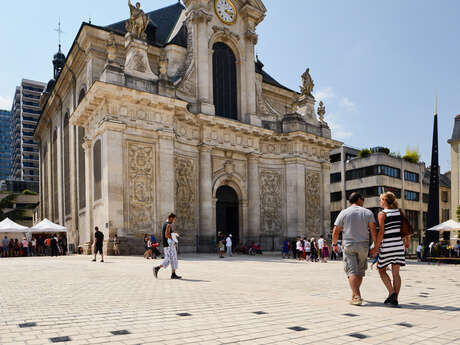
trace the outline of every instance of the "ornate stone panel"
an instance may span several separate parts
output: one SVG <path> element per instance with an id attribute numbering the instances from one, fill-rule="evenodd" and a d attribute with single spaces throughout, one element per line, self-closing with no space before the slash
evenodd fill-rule
<path id="1" fill-rule="evenodd" d="M 271 234 L 280 233 L 282 226 L 282 178 L 281 173 L 275 170 L 269 170 L 265 169 L 260 172 L 260 206 L 261 210 L 260 215 L 260 223 L 262 234 Z"/>
<path id="2" fill-rule="evenodd" d="M 176 229 L 181 236 L 181 243 L 191 244 L 194 242 L 196 234 L 196 214 L 197 192 L 196 164 L 192 158 L 176 155 L 175 162 L 175 184 L 176 206 L 176 212 L 177 216 Z"/>
<path id="3" fill-rule="evenodd" d="M 128 226 L 127 233 L 142 233 L 147 230 L 151 231 L 153 227 L 154 211 L 154 149 L 152 145 L 143 143 L 131 142 L 127 141 L 128 161 Z"/>
<path id="4" fill-rule="evenodd" d="M 320 233 L 321 229 L 321 177 L 320 172 L 312 170 L 307 169 L 305 174 L 306 178 L 305 185 L 305 205 L 306 229 L 308 234 L 315 234 Z"/>

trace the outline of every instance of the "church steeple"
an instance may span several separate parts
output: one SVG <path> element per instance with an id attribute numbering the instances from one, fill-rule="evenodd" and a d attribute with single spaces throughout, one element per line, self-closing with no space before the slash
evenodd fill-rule
<path id="1" fill-rule="evenodd" d="M 54 75 L 54 79 L 57 80 L 58 75 L 59 75 L 63 68 L 65 64 L 65 56 L 61 51 L 61 44 L 59 44 L 59 48 L 58 52 L 54 55 L 53 59 Z"/>

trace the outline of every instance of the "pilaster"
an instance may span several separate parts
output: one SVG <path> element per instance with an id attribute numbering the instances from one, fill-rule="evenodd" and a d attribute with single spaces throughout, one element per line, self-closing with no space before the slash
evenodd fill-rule
<path id="1" fill-rule="evenodd" d="M 199 193 L 200 207 L 199 211 L 200 217 L 200 221 L 198 250 L 201 251 L 201 249 L 206 250 L 206 246 L 209 245 L 209 241 L 215 236 L 215 228 L 212 224 L 213 215 L 212 184 L 212 170 L 211 147 L 204 144 L 200 146 L 199 167 Z"/>
<path id="2" fill-rule="evenodd" d="M 91 150 L 92 144 L 90 140 L 85 140 L 82 146 L 85 152 L 85 179 L 86 193 L 85 191 L 86 199 L 86 211 L 85 224 L 80 224 L 80 231 L 83 231 L 90 235 L 86 237 L 89 242 L 90 243 L 86 243 L 87 247 L 87 251 L 91 251 L 91 246 L 93 242 L 94 238 L 93 223 L 93 179 L 92 148 Z"/>
<path id="3" fill-rule="evenodd" d="M 259 155 L 254 154 L 250 154 L 248 157 L 248 204 L 249 202 L 248 216 L 244 218 L 248 218 L 248 238 L 255 238 L 260 231 L 260 189 L 259 166 Z"/>

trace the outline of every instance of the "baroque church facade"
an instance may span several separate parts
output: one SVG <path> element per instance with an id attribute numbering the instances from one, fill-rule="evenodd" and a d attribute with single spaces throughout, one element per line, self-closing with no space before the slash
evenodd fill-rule
<path id="1" fill-rule="evenodd" d="M 280 84 L 268 74 L 254 52 L 258 38 L 256 27 L 265 17 L 266 9 L 261 0 L 185 0 L 155 11 L 144 13 L 139 4 L 133 5 L 129 2 L 130 18 L 105 27 L 83 23 L 67 56 L 59 52 L 54 58 L 55 74 L 42 97 L 42 114 L 34 135 L 40 144 L 40 215 L 68 227 L 68 243 L 89 250 L 95 226 L 104 231 L 107 251 L 111 252 L 115 233 L 121 240 L 121 253 L 128 254 L 143 250 L 141 240 L 146 232 L 160 237 L 162 223 L 171 211 L 177 214 L 176 230 L 181 236 L 181 251 L 213 251 L 217 231 L 233 235 L 234 243 L 258 242 L 267 250 L 279 248 L 285 238 L 326 234 L 330 229 L 329 170 L 329 152 L 342 144 L 332 139 L 330 130 L 324 119 L 325 109 L 322 103 L 315 109 L 315 100 L 312 94 L 314 84 L 308 70 L 303 74 L 301 92 L 296 92 Z"/>

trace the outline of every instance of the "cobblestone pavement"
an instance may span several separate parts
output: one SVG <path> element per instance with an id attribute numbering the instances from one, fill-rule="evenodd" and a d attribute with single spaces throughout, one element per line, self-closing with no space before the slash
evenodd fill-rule
<path id="1" fill-rule="evenodd" d="M 322 344 L 460 344 L 460 305 L 459 301 L 460 269 L 456 266 L 411 264 L 402 269 L 403 287 L 400 297 L 401 308 L 385 307 L 382 302 L 387 295 L 376 271 L 369 271 L 364 283 L 363 294 L 365 305 L 361 307 L 348 305 L 350 294 L 340 261 L 324 264 L 283 260 L 273 256 L 256 257 L 238 256 L 221 260 L 210 255 L 190 256 L 181 257 L 179 273 L 186 278 L 180 281 L 169 280 L 170 271 L 160 271 L 160 279 L 155 280 L 152 274 L 153 261 L 135 257 L 107 257 L 105 263 L 95 263 L 87 256 L 20 258 L 0 259 L 0 345 L 45 344 L 61 340 L 60 344 Z"/>

